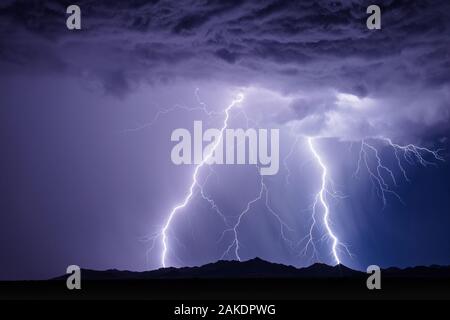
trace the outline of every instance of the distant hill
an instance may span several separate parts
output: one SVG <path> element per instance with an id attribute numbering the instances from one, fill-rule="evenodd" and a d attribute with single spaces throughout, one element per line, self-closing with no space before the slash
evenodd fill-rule
<path id="1" fill-rule="evenodd" d="M 381 271 L 381 290 L 368 290 L 366 283 L 368 276 L 365 272 L 353 270 L 343 265 L 333 266 L 317 263 L 304 268 L 299 268 L 269 262 L 256 258 L 246 261 L 219 261 L 198 267 L 166 268 L 151 271 L 139 272 L 112 270 L 99 271 L 83 269 L 81 275 L 81 290 L 68 290 L 65 280 L 69 275 L 63 275 L 54 279 L 38 281 L 0 281 L 0 299 L 36 299 L 43 300 L 47 299 L 70 300 L 84 299 L 91 300 L 103 299 L 172 300 L 184 301 L 189 300 L 238 300 L 259 299 L 280 300 L 365 299 L 369 300 L 386 299 L 450 299 L 450 267 L 438 266 L 416 267 L 402 269 L 396 268 L 388 268 Z"/>
<path id="2" fill-rule="evenodd" d="M 205 279 L 268 278 L 284 278 L 315 279 L 319 278 L 323 279 L 330 278 L 366 278 L 367 274 L 360 271 L 353 270 L 343 265 L 331 266 L 324 264 L 317 263 L 305 268 L 298 268 L 275 263 L 268 262 L 259 258 L 253 259 L 241 262 L 237 261 L 219 261 L 198 267 L 166 268 L 150 271 L 141 272 L 123 271 L 114 269 L 101 271 L 82 269 L 82 278 L 85 280 L 128 280 L 151 279 Z M 383 277 L 404 278 L 450 278 L 450 266 L 431 266 L 429 267 L 416 267 L 403 269 L 395 268 L 390 268 L 382 270 Z M 64 275 L 54 279 L 65 279 L 68 275 Z"/>

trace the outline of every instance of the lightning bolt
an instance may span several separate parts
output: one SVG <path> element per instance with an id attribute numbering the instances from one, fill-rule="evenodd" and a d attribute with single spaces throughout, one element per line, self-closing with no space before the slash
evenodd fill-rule
<path id="1" fill-rule="evenodd" d="M 425 167 L 429 165 L 436 165 L 435 163 L 428 161 L 424 158 L 424 154 L 433 157 L 437 161 L 445 162 L 445 159 L 439 154 L 443 149 L 432 150 L 424 147 L 417 146 L 413 144 L 410 144 L 403 146 L 392 142 L 392 140 L 388 138 L 379 138 L 382 140 L 394 149 L 399 166 L 401 167 L 401 165 L 398 154 L 401 153 L 406 161 L 411 164 L 415 164 L 414 160 L 420 164 Z M 405 179 L 408 180 L 407 176 L 405 176 Z M 401 170 L 405 173 L 404 169 Z"/>
<path id="2" fill-rule="evenodd" d="M 340 244 L 339 240 L 331 228 L 329 219 L 330 211 L 329 206 L 327 202 L 326 195 L 328 193 L 327 188 L 327 183 L 328 179 L 327 177 L 328 171 L 326 166 L 319 155 L 314 146 L 314 139 L 310 137 L 308 139 L 308 145 L 310 150 L 317 162 L 322 171 L 321 178 L 321 185 L 320 189 L 316 195 L 315 200 L 313 206 L 313 224 L 310 230 L 309 236 L 310 236 L 308 243 L 313 243 L 312 233 L 312 229 L 316 222 L 315 217 L 316 213 L 316 209 L 319 202 L 322 207 L 324 211 L 323 216 L 323 223 L 326 229 L 328 235 L 332 240 L 332 254 L 337 265 L 341 263 L 337 250 L 338 245 Z"/>
<path id="3" fill-rule="evenodd" d="M 226 252 L 230 252 L 233 246 L 236 245 L 235 252 L 236 259 L 241 260 L 239 253 L 239 234 L 238 229 L 242 219 L 250 210 L 253 204 L 260 200 L 265 199 L 265 205 L 267 210 L 272 216 L 276 218 L 280 226 L 280 237 L 292 247 L 292 242 L 286 235 L 287 230 L 293 231 L 281 218 L 269 204 L 269 189 L 262 176 L 260 176 L 260 185 L 258 197 L 248 202 L 243 211 L 239 214 L 237 222 L 231 227 L 229 226 L 228 219 L 222 212 L 213 199 L 209 196 L 205 190 L 206 185 L 211 175 L 216 173 L 211 166 L 208 166 L 210 172 L 203 183 L 198 182 L 201 167 L 205 165 L 223 138 L 223 132 L 228 126 L 228 122 L 231 118 L 229 111 L 238 103 L 242 101 L 244 95 L 241 95 L 225 109 L 225 120 L 217 144 L 212 146 L 211 151 L 195 169 L 192 178 L 192 182 L 188 192 L 182 203 L 174 207 L 170 213 L 165 223 L 159 232 L 155 232 L 150 236 L 142 239 L 147 242 L 150 242 L 150 246 L 147 252 L 147 256 L 154 250 L 157 240 L 161 238 L 163 251 L 161 257 L 161 263 L 164 268 L 166 266 L 167 256 L 169 250 L 168 241 L 168 235 L 171 223 L 180 210 L 186 207 L 198 193 L 222 219 L 226 227 L 218 241 L 221 242 L 227 232 L 233 232 L 235 238 Z M 199 107 L 189 107 L 177 105 L 166 109 L 159 109 L 151 121 L 136 128 L 126 130 L 126 132 L 138 131 L 152 126 L 158 121 L 161 116 L 177 110 L 188 111 L 201 111 L 209 117 L 221 115 L 220 113 L 208 110 L 206 104 L 200 100 L 198 87 L 195 92 Z M 244 110 L 242 108 L 235 114 L 243 116 L 248 129 L 251 125 L 258 126 L 257 122 L 250 118 Z M 260 171 L 259 165 L 255 165 L 259 173 Z M 171 235 L 177 242 L 180 241 L 173 235 Z M 222 258 L 228 253 L 225 252 Z"/>
<path id="4" fill-rule="evenodd" d="M 446 161 L 440 154 L 443 149 L 433 150 L 412 144 L 404 145 L 395 144 L 391 139 L 382 137 L 380 138 L 367 138 L 362 140 L 360 145 L 359 158 L 357 162 L 357 167 L 354 173 L 354 177 L 358 177 L 363 165 L 368 173 L 374 187 L 383 204 L 383 209 L 387 204 L 387 196 L 391 195 L 399 200 L 403 204 L 401 197 L 394 191 L 394 187 L 399 185 L 392 169 L 385 165 L 375 142 L 383 143 L 391 148 L 399 170 L 406 182 L 410 182 L 404 162 L 413 165 L 418 164 L 424 167 L 431 165 L 436 165 L 435 161 Z M 371 166 L 370 161 L 372 153 L 375 165 Z M 433 158 L 435 162 L 427 161 L 427 157 Z"/>
<path id="5" fill-rule="evenodd" d="M 240 245 L 239 236 L 238 230 L 241 224 L 243 218 L 248 214 L 251 209 L 252 205 L 253 205 L 264 198 L 264 204 L 268 212 L 278 221 L 280 228 L 280 235 L 282 239 L 286 242 L 292 247 L 293 243 L 286 235 L 286 231 L 295 231 L 287 225 L 280 216 L 269 204 L 269 190 L 264 180 L 264 176 L 260 175 L 260 186 L 258 195 L 253 199 L 248 202 L 244 208 L 240 213 L 234 226 L 226 230 L 222 233 L 221 240 L 227 232 L 231 232 L 233 235 L 233 239 L 227 248 L 222 255 L 221 259 L 224 259 L 231 251 L 234 247 L 234 254 L 237 260 L 241 262 L 241 258 L 239 254 Z M 259 166 L 255 165 L 259 173 L 260 169 Z"/>
<path id="6" fill-rule="evenodd" d="M 199 88 L 196 88 L 195 93 L 197 101 L 200 106 L 196 107 L 190 107 L 182 105 L 177 104 L 169 108 L 159 108 L 151 121 L 140 125 L 136 127 L 124 130 L 125 133 L 133 132 L 142 130 L 146 128 L 151 127 L 164 115 L 171 113 L 175 111 L 181 110 L 189 112 L 197 111 L 201 111 L 209 117 L 214 116 L 218 116 L 219 113 L 208 109 L 205 103 L 200 100 L 199 93 Z"/>
<path id="7" fill-rule="evenodd" d="M 404 145 L 395 144 L 391 139 L 382 137 L 383 138 L 370 138 L 362 139 L 360 145 L 359 156 L 354 176 L 357 177 L 364 166 L 383 204 L 383 208 L 387 205 L 388 195 L 395 197 L 402 203 L 404 203 L 399 195 L 394 191 L 394 187 L 398 186 L 398 182 L 393 168 L 385 164 L 375 142 L 381 143 L 388 146 L 392 149 L 397 166 L 406 182 L 410 182 L 404 163 L 405 162 L 411 165 L 418 164 L 425 167 L 431 165 L 436 165 L 436 161 L 446 161 L 440 154 L 441 149 L 434 150 L 412 144 Z M 314 138 L 308 137 L 308 145 L 310 150 L 322 172 L 321 179 L 321 187 L 315 197 L 311 207 L 312 211 L 312 222 L 307 236 L 300 241 L 307 241 L 303 251 L 305 255 L 311 246 L 313 253 L 313 257 L 317 255 L 313 231 L 318 222 L 317 218 L 319 206 L 323 209 L 323 218 L 322 222 L 328 236 L 332 241 L 331 253 L 336 264 L 340 264 L 341 260 L 339 256 L 339 248 L 342 247 L 351 258 L 351 253 L 345 245 L 341 243 L 331 227 L 330 216 L 330 207 L 327 200 L 327 195 L 337 198 L 345 198 L 333 190 L 332 182 L 328 175 L 328 170 L 320 155 L 317 151 L 314 144 Z M 350 148 L 354 145 L 352 141 Z"/>
<path id="8" fill-rule="evenodd" d="M 209 166 L 210 172 L 206 178 L 204 183 L 200 185 L 199 183 L 199 186 L 200 194 L 202 198 L 203 199 L 210 204 L 211 209 L 215 211 L 222 219 L 223 220 L 225 225 L 228 226 L 228 222 L 226 217 L 222 212 L 216 203 L 210 196 L 206 194 L 205 187 L 209 179 L 212 174 L 216 174 L 214 170 L 213 170 L 211 166 Z"/>
<path id="9" fill-rule="evenodd" d="M 198 175 L 202 167 L 205 166 L 214 153 L 218 146 L 222 143 L 224 131 L 228 126 L 229 114 L 232 108 L 243 101 L 243 94 L 239 94 L 236 99 L 232 101 L 230 105 L 225 109 L 225 117 L 222 128 L 221 128 L 219 137 L 213 145 L 209 152 L 195 168 L 192 177 L 192 182 L 190 186 L 187 194 L 183 201 L 179 204 L 175 206 L 169 214 L 167 219 L 160 233 L 162 240 L 162 246 L 161 263 L 163 267 L 166 267 L 166 262 L 168 250 L 169 250 L 167 240 L 168 237 L 167 234 L 173 220 L 181 209 L 185 208 L 188 204 L 192 198 L 194 194 L 195 187 L 199 185 L 198 180 Z"/>
<path id="10" fill-rule="evenodd" d="M 364 139 L 361 142 L 361 144 L 357 168 L 354 174 L 355 178 L 361 170 L 361 163 L 363 162 L 366 168 L 371 180 L 373 185 L 376 189 L 378 194 L 382 200 L 383 206 L 384 208 L 387 204 L 387 194 L 393 195 L 395 197 L 401 202 L 403 203 L 402 199 L 396 192 L 391 189 L 391 186 L 388 181 L 384 178 L 383 173 L 388 175 L 392 181 L 394 185 L 397 185 L 397 182 L 393 173 L 388 167 L 384 165 L 382 160 L 379 154 L 378 149 L 370 144 Z M 371 151 L 374 156 L 376 164 L 374 171 L 369 164 L 369 158 L 368 151 Z M 406 174 L 403 168 L 400 163 L 400 167 L 403 173 Z"/>

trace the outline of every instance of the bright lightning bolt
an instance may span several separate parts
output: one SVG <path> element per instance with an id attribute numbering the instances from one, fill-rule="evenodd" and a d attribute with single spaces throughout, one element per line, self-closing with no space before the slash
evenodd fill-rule
<path id="1" fill-rule="evenodd" d="M 423 155 L 426 154 L 433 157 L 435 160 L 443 162 L 446 160 L 438 153 L 443 149 L 433 150 L 423 147 L 417 146 L 413 144 L 410 144 L 403 146 L 393 143 L 391 139 L 386 138 L 382 138 L 387 144 L 393 148 L 396 153 L 397 160 L 399 161 L 399 166 L 401 166 L 400 161 L 398 157 L 398 152 L 402 153 L 404 158 L 408 163 L 412 164 L 414 163 L 414 159 L 418 162 L 423 166 L 432 165 L 436 164 L 426 160 Z"/>
<path id="2" fill-rule="evenodd" d="M 241 258 L 239 254 L 240 244 L 238 234 L 238 229 L 244 216 L 250 211 L 252 205 L 258 201 L 262 199 L 263 194 L 264 190 L 264 185 L 262 177 L 261 178 L 261 187 L 258 196 L 252 200 L 248 202 L 246 206 L 243 211 L 239 214 L 237 221 L 232 228 L 225 230 L 222 236 L 222 238 L 224 234 L 228 232 L 232 232 L 234 237 L 233 240 L 226 250 L 223 254 L 221 258 L 222 260 L 228 254 L 233 247 L 235 248 L 234 252 L 236 257 L 238 261 L 241 261 Z"/>
<path id="3" fill-rule="evenodd" d="M 315 216 L 316 208 L 319 201 L 324 210 L 323 219 L 323 223 L 326 229 L 329 236 L 332 240 L 332 253 L 335 261 L 338 266 L 341 262 L 337 250 L 337 248 L 340 243 L 337 237 L 331 229 L 329 220 L 330 210 L 326 200 L 327 188 L 327 173 L 328 171 L 320 156 L 315 149 L 313 141 L 313 138 L 309 137 L 308 140 L 308 144 L 311 152 L 322 170 L 321 181 L 321 187 L 318 193 L 317 193 L 313 207 L 313 216 Z M 312 237 L 311 229 L 310 231 L 310 236 Z M 314 217 L 314 223 L 316 222 Z M 311 237 L 310 240 L 312 241 Z"/>
<path id="4" fill-rule="evenodd" d="M 358 176 L 362 166 L 364 166 L 375 188 L 383 203 L 384 208 L 387 204 L 387 195 L 392 195 L 403 203 L 402 199 L 392 188 L 399 185 L 393 170 L 386 165 L 383 160 L 379 150 L 373 141 L 377 141 L 386 144 L 392 148 L 398 168 L 406 181 L 410 182 L 403 162 L 405 162 L 411 165 L 418 164 L 423 166 L 434 165 L 436 163 L 426 159 L 431 158 L 435 161 L 445 161 L 443 157 L 438 153 L 442 150 L 433 150 L 415 145 L 411 144 L 405 145 L 400 145 L 387 138 L 373 138 L 362 140 L 360 145 L 359 158 L 357 162 L 357 166 L 354 176 Z M 312 207 L 312 222 L 307 236 L 301 240 L 307 240 L 306 244 L 303 251 L 305 255 L 311 245 L 313 252 L 313 258 L 317 253 L 313 233 L 313 231 L 317 224 L 317 209 L 319 206 L 323 208 L 323 224 L 330 239 L 332 239 L 332 253 L 336 264 L 342 263 L 338 253 L 339 247 L 343 247 L 350 256 L 352 256 L 347 247 L 341 242 L 333 231 L 330 225 L 330 209 L 327 199 L 327 195 L 334 197 L 343 198 L 333 191 L 332 185 L 328 186 L 331 181 L 329 177 L 327 168 L 320 155 L 317 151 L 314 145 L 314 139 L 310 137 L 308 140 L 308 146 L 317 163 L 322 170 L 321 181 L 321 187 L 319 191 L 316 195 Z"/>
<path id="5" fill-rule="evenodd" d="M 293 243 L 286 237 L 286 230 L 293 231 L 281 218 L 269 204 L 269 190 L 264 180 L 263 176 L 260 176 L 260 186 L 258 196 L 249 202 L 242 212 L 237 216 L 239 221 L 232 227 L 229 226 L 228 219 L 222 212 L 213 199 L 206 193 L 205 188 L 210 176 L 215 173 L 211 166 L 207 166 L 211 171 L 202 184 L 198 182 L 199 169 L 206 163 L 209 157 L 205 157 L 204 161 L 198 165 L 194 171 L 191 185 L 188 194 L 182 203 L 173 208 L 165 224 L 161 230 L 143 240 L 150 241 L 151 245 L 148 252 L 153 251 L 157 239 L 162 238 L 162 244 L 163 250 L 161 260 L 161 264 L 165 266 L 168 249 L 168 230 L 174 217 L 182 208 L 186 207 L 193 197 L 197 195 L 197 190 L 202 199 L 209 203 L 210 207 L 223 219 L 226 228 L 217 242 L 221 242 L 225 235 L 229 232 L 233 232 L 234 238 L 228 249 L 222 256 L 223 259 L 231 250 L 235 245 L 235 253 L 236 259 L 241 260 L 239 253 L 239 234 L 238 230 L 242 219 L 250 210 L 253 204 L 264 198 L 266 210 L 279 222 L 280 230 L 280 237 L 292 247 Z M 189 111 L 201 111 L 209 117 L 221 115 L 219 113 L 208 110 L 205 103 L 200 100 L 199 93 L 199 89 L 196 89 L 195 94 L 200 107 L 189 107 L 177 105 L 170 108 L 158 110 L 152 121 L 133 129 L 125 130 L 128 132 L 137 131 L 152 126 L 158 121 L 161 116 L 177 110 Z M 229 113 L 236 103 L 240 102 L 243 96 L 239 96 L 225 111 L 226 117 L 221 135 L 228 126 L 228 122 L 231 117 Z M 249 129 L 251 123 L 257 127 L 258 123 L 251 119 L 243 109 L 235 114 L 243 116 Z M 212 155 L 217 146 L 215 144 L 211 150 Z M 256 165 L 257 170 L 260 171 L 259 165 Z M 217 145 L 220 145 L 220 138 Z M 175 240 L 179 241 L 174 237 Z"/>
<path id="6" fill-rule="evenodd" d="M 230 232 L 233 234 L 233 240 L 225 251 L 222 255 L 221 259 L 225 258 L 230 252 L 234 247 L 234 254 L 237 260 L 241 262 L 241 258 L 239 254 L 240 244 L 238 230 L 241 224 L 243 218 L 248 214 L 251 209 L 252 205 L 253 205 L 264 198 L 264 204 L 268 212 L 278 221 L 280 228 L 280 234 L 282 239 L 286 242 L 292 247 L 292 241 L 286 237 L 286 230 L 293 231 L 282 219 L 279 214 L 275 212 L 269 203 L 269 190 L 264 180 L 264 176 L 260 175 L 260 187 L 258 195 L 253 199 L 247 203 L 245 207 L 238 216 L 237 222 L 235 223 L 233 227 L 226 230 L 222 233 L 221 239 L 224 237 L 225 233 Z M 261 169 L 256 165 L 258 171 Z"/>
<path id="7" fill-rule="evenodd" d="M 211 171 L 209 175 L 206 178 L 204 183 L 200 185 L 201 184 L 198 185 L 200 190 L 200 194 L 202 198 L 203 199 L 210 204 L 212 210 L 213 210 L 221 217 L 227 227 L 228 225 L 227 219 L 226 217 L 222 212 L 216 203 L 211 197 L 206 194 L 205 190 L 205 186 L 209 179 L 209 178 L 213 173 L 216 174 L 210 166 L 209 168 Z"/>
<path id="8" fill-rule="evenodd" d="M 378 194 L 382 201 L 384 208 L 387 204 L 387 195 L 391 195 L 398 199 L 403 204 L 402 198 L 392 189 L 398 184 L 392 169 L 384 164 L 379 151 L 374 143 L 369 142 L 369 139 L 363 139 L 360 146 L 359 157 L 354 175 L 356 178 L 361 170 L 363 164 Z M 445 161 L 443 157 L 438 153 L 442 150 L 433 150 L 411 144 L 402 146 L 393 142 L 388 138 L 372 138 L 372 140 L 384 143 L 391 147 L 398 167 L 405 181 L 410 182 L 403 161 L 411 165 L 419 164 L 425 167 L 429 165 L 435 165 L 435 163 L 427 160 L 427 156 L 432 158 L 436 161 Z M 372 167 L 369 161 L 371 153 L 376 164 Z"/>
<path id="9" fill-rule="evenodd" d="M 389 168 L 384 165 L 377 149 L 365 140 L 361 140 L 361 145 L 357 168 L 353 176 L 357 176 L 359 172 L 361 167 L 361 163 L 363 162 L 372 181 L 373 185 L 377 187 L 377 192 L 381 198 L 383 203 L 384 208 L 387 204 L 387 199 L 386 195 L 391 194 L 402 202 L 401 198 L 396 192 L 392 190 L 389 184 L 383 176 L 383 173 L 388 174 L 394 185 L 397 185 L 397 182 L 393 173 Z M 376 170 L 372 170 L 368 159 L 369 155 L 368 154 L 367 149 L 372 152 L 375 158 L 376 164 Z M 400 166 L 401 170 L 404 168 Z"/>
<path id="10" fill-rule="evenodd" d="M 192 176 L 192 182 L 190 186 L 189 191 L 182 203 L 174 207 L 171 212 L 170 212 L 165 224 L 161 231 L 162 241 L 162 246 L 161 263 L 163 267 L 166 267 L 166 259 L 168 250 L 167 237 L 167 233 L 173 220 L 181 208 L 185 208 L 192 198 L 194 194 L 194 190 L 197 185 L 198 187 L 198 175 L 201 168 L 207 163 L 214 153 L 218 146 L 222 143 L 224 131 L 228 126 L 229 114 L 230 110 L 238 104 L 242 102 L 244 97 L 243 94 L 239 94 L 237 98 L 225 109 L 225 117 L 222 128 L 221 128 L 219 137 L 209 151 L 209 152 L 195 168 L 194 172 Z"/>

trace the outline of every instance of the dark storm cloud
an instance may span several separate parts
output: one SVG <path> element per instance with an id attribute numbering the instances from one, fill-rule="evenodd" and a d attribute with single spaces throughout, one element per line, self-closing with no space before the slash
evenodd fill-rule
<path id="1" fill-rule="evenodd" d="M 233 64 L 238 61 L 245 68 L 256 62 L 268 72 L 285 75 L 279 65 L 288 65 L 292 70 L 299 69 L 310 81 L 313 73 L 323 73 L 321 82 L 333 82 L 333 78 L 340 77 L 355 82 L 358 76 L 366 75 L 375 66 L 374 62 L 384 59 L 383 63 L 403 74 L 398 76 L 410 77 L 405 70 L 401 70 L 409 61 L 400 61 L 400 54 L 406 50 L 412 51 L 407 69 L 414 73 L 425 71 L 430 74 L 427 80 L 435 84 L 447 83 L 448 65 L 448 13 L 450 6 L 445 1 L 431 2 L 386 1 L 383 6 L 383 32 L 369 32 L 365 26 L 367 3 L 332 1 L 262 1 L 258 3 L 238 1 L 187 1 L 182 4 L 178 1 L 79 1 L 83 16 L 83 31 L 76 34 L 65 29 L 65 5 L 55 1 L 16 1 L 3 4 L 1 9 L 3 46 L 12 50 L 28 37 L 39 37 L 42 42 L 56 40 L 53 49 L 63 56 L 69 45 L 75 45 L 84 50 L 92 50 L 92 41 L 99 41 L 111 51 L 111 57 L 105 57 L 105 64 L 118 62 L 113 54 L 122 49 L 120 54 L 155 64 L 183 60 L 189 61 L 193 55 L 200 60 L 206 59 L 213 69 L 216 58 Z M 136 62 L 130 61 L 121 68 L 129 71 L 142 66 Z M 369 79 L 375 87 L 379 78 L 374 75 Z M 41 43 L 35 40 L 30 49 L 35 50 Z M 147 47 L 149 54 L 142 56 L 141 47 Z M 362 84 L 350 84 L 350 88 L 362 88 Z M 320 63 L 324 70 L 318 70 L 316 63 Z M 365 61 L 342 61 L 349 59 L 360 59 Z M 67 61 L 68 64 L 75 64 L 79 61 Z M 177 76 L 184 70 L 176 69 Z M 419 70 L 411 70 L 413 65 Z"/>
<path id="2" fill-rule="evenodd" d="M 380 111 L 407 106 L 415 113 L 406 119 L 383 125 L 383 130 L 390 126 L 398 129 L 406 124 L 418 122 L 422 126 L 443 122 L 442 115 L 447 116 L 447 103 L 450 68 L 449 50 L 450 46 L 450 3 L 446 1 L 379 1 L 382 11 L 382 31 L 371 31 L 366 28 L 366 8 L 372 1 L 237 1 L 78 1 L 83 13 L 82 32 L 69 32 L 65 27 L 65 3 L 58 1 L 8 1 L 0 7 L 2 45 L 0 51 L 2 69 L 43 72 L 56 71 L 91 77 L 102 84 L 104 90 L 112 94 L 123 96 L 142 80 L 152 83 L 171 81 L 176 78 L 190 79 L 213 78 L 228 81 L 235 85 L 260 85 L 286 93 L 315 90 L 333 90 L 361 97 L 383 98 L 384 105 Z M 301 110 L 294 102 L 292 116 L 303 119 L 310 115 L 329 118 L 338 101 L 329 99 L 327 108 L 307 106 Z M 419 100 L 435 111 L 425 112 L 419 107 L 411 106 Z M 423 121 L 424 112 L 430 117 L 440 114 L 439 119 Z M 329 130 L 317 128 L 318 133 Z M 372 127 L 380 126 L 373 120 Z"/>

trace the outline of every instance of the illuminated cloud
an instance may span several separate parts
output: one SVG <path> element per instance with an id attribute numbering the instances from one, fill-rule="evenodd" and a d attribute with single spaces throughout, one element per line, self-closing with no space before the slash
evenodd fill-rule
<path id="1" fill-rule="evenodd" d="M 410 127 L 413 136 L 440 134 L 450 119 L 448 104 L 450 75 L 449 52 L 449 20 L 450 4 L 446 1 L 431 2 L 385 1 L 381 2 L 383 30 L 374 32 L 366 29 L 365 24 L 367 4 L 353 1 L 253 1 L 212 2 L 192 1 L 182 6 L 176 1 L 133 1 L 129 2 L 113 1 L 79 1 L 83 16 L 83 32 L 69 34 L 64 27 L 64 7 L 56 1 L 47 1 L 44 6 L 37 2 L 11 1 L 3 4 L 0 10 L 0 31 L 4 44 L 0 51 L 2 71 L 9 72 L 63 73 L 82 77 L 86 83 L 98 83 L 105 92 L 122 97 L 132 91 L 143 81 L 152 84 L 169 84 L 181 79 L 202 80 L 212 79 L 227 82 L 232 86 L 259 86 L 282 93 L 302 96 L 292 103 L 292 113 L 278 115 L 278 119 L 302 121 L 301 126 L 325 136 L 335 136 L 346 139 L 357 138 L 362 135 L 395 135 L 403 139 Z M 336 129 L 336 120 L 344 127 Z M 370 107 L 362 107 L 370 100 Z M 342 108 L 347 104 L 354 108 Z"/>

